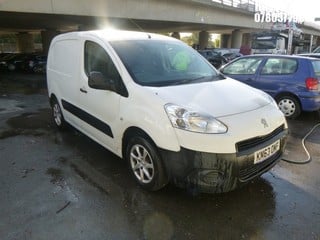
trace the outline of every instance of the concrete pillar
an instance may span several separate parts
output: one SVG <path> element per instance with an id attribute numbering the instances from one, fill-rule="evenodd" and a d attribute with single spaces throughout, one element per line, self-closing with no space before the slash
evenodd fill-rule
<path id="1" fill-rule="evenodd" d="M 220 45 L 221 48 L 229 48 L 231 47 L 231 43 L 230 39 L 231 39 L 229 34 L 221 34 Z"/>
<path id="2" fill-rule="evenodd" d="M 208 47 L 209 35 L 210 34 L 206 31 L 202 31 L 200 32 L 199 33 L 199 45 L 200 49 L 204 49 Z"/>
<path id="3" fill-rule="evenodd" d="M 251 46 L 252 39 L 251 38 L 251 34 L 249 33 L 243 33 L 242 41 L 242 45 L 249 46 Z"/>
<path id="4" fill-rule="evenodd" d="M 231 48 L 240 48 L 242 44 L 242 34 L 240 30 L 239 29 L 235 29 L 232 33 L 231 38 Z"/>
<path id="5" fill-rule="evenodd" d="M 252 37 L 250 33 L 243 33 L 242 36 L 242 43 L 240 47 L 240 53 L 244 55 L 248 55 L 251 54 Z"/>
<path id="6" fill-rule="evenodd" d="M 313 46 L 314 37 L 312 34 L 310 37 L 309 50 L 309 52 L 312 52 Z"/>
<path id="7" fill-rule="evenodd" d="M 315 47 L 320 46 L 320 37 L 318 36 L 314 36 L 314 39 Z"/>
<path id="8" fill-rule="evenodd" d="M 171 37 L 175 38 L 180 40 L 181 36 L 180 38 L 180 33 L 178 32 L 173 32 L 171 35 Z"/>
<path id="9" fill-rule="evenodd" d="M 30 53 L 34 52 L 34 44 L 33 35 L 27 32 L 21 32 L 17 34 L 17 48 L 18 52 L 26 53 Z"/>
<path id="10" fill-rule="evenodd" d="M 51 41 L 55 36 L 59 34 L 59 32 L 55 30 L 44 30 L 46 31 L 41 31 L 42 45 L 42 49 L 44 54 L 47 54 L 48 52 Z"/>

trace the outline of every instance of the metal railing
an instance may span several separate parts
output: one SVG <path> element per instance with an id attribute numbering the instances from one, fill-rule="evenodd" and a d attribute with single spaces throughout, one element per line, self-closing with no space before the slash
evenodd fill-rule
<path id="1" fill-rule="evenodd" d="M 250 12 L 255 12 L 257 9 L 257 5 L 255 1 L 253 0 L 213 0 L 210 2 L 215 2 L 220 4 L 233 7 L 238 8 L 244 9 Z"/>
<path id="2" fill-rule="evenodd" d="M 220 4 L 226 6 L 247 11 L 249 13 L 261 13 L 271 15 L 276 17 L 281 16 L 286 16 L 282 19 L 286 20 L 295 19 L 295 22 L 302 23 L 303 21 L 301 18 L 281 10 L 270 7 L 260 3 L 254 0 L 191 0 L 191 1 L 200 3 L 208 5 L 216 4 Z"/>

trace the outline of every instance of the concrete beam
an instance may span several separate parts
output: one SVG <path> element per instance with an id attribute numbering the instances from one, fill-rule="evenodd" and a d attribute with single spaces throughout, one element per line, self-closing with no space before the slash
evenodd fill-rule
<path id="1" fill-rule="evenodd" d="M 93 0 L 89 1 L 85 0 L 28 0 L 28 4 L 21 4 L 21 0 L 0 1 L 0 29 L 3 22 L 2 17 L 3 13 L 29 13 L 50 14 L 50 19 L 46 19 L 46 23 L 59 21 L 58 23 L 65 21 L 65 19 L 77 16 L 76 22 L 80 23 L 89 19 L 92 25 L 92 21 L 96 27 L 102 27 L 115 20 L 129 21 L 133 19 L 136 21 L 145 21 L 152 22 L 149 27 L 153 25 L 157 26 L 158 23 L 165 24 L 169 28 L 171 22 L 181 26 L 180 30 L 184 27 L 189 30 L 193 25 L 194 30 L 204 29 L 208 31 L 215 30 L 219 27 L 222 29 L 241 29 L 246 28 L 253 29 L 268 30 L 272 27 L 270 23 L 255 23 L 253 12 L 249 12 L 241 9 L 227 6 L 209 1 L 203 2 L 192 0 L 100 0 Z M 300 27 L 307 34 L 320 35 L 320 26 L 312 23 L 303 23 Z M 170 31 L 178 31 L 176 30 L 171 28 Z M 24 21 L 29 21 L 27 17 Z M 50 27 L 55 25 L 51 23 Z"/>
<path id="2" fill-rule="evenodd" d="M 28 0 L 28 4 L 21 4 L 21 0 L 11 0 L 0 2 L 0 11 L 5 11 L 33 13 L 62 14 L 71 15 L 116 18 L 125 18 L 162 21 L 172 21 L 229 26 L 239 25 L 239 27 L 257 28 L 261 28 L 261 25 L 254 22 L 253 14 L 243 11 L 237 11 L 233 8 L 222 7 L 218 4 L 212 5 L 205 5 L 197 3 L 193 1 L 170 0 L 124 0 L 120 1 L 116 0 L 93 0 L 89 1 L 85 0 Z M 105 22 L 100 23 L 98 21 L 97 24 L 105 24 Z M 179 14 L 176 13 L 178 8 Z"/>

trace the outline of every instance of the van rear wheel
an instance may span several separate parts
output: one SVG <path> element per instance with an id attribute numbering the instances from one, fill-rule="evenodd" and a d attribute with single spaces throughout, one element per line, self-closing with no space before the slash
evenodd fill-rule
<path id="1" fill-rule="evenodd" d="M 54 98 L 52 101 L 51 108 L 52 106 L 52 114 L 54 122 L 56 126 L 57 127 L 62 130 L 63 129 L 65 128 L 66 124 L 62 113 L 61 108 L 57 100 L 57 99 Z"/>
<path id="2" fill-rule="evenodd" d="M 130 139 L 127 145 L 126 150 L 126 159 L 128 163 L 129 170 L 138 184 L 143 188 L 150 191 L 154 191 L 158 190 L 162 188 L 167 184 L 168 180 L 159 154 L 155 146 L 151 141 L 146 138 L 141 136 L 137 136 Z"/>

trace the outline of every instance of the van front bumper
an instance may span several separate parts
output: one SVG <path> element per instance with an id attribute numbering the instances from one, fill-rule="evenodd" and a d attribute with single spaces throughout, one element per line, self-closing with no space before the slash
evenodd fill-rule
<path id="1" fill-rule="evenodd" d="M 160 151 L 169 178 L 177 187 L 190 188 L 194 191 L 214 193 L 227 192 L 232 190 L 259 176 L 270 169 L 280 160 L 284 150 L 288 131 L 287 129 L 283 129 L 274 136 L 267 137 L 257 145 L 251 147 L 231 154 L 201 152 L 183 148 L 178 152 L 174 152 L 161 149 Z M 254 158 L 255 152 L 262 149 L 279 140 L 280 140 L 280 149 L 274 154 L 260 163 L 254 164 Z"/>

